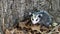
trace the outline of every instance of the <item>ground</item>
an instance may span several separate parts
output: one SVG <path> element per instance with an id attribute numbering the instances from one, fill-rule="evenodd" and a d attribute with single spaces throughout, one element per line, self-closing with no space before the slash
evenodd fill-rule
<path id="1" fill-rule="evenodd" d="M 46 34 L 50 33 L 53 28 L 51 27 L 47 28 L 47 27 L 36 24 L 36 25 L 31 24 L 27 24 L 28 20 L 27 21 L 19 23 L 18 25 L 11 29 L 7 29 L 5 30 L 5 34 Z M 60 27 L 56 29 L 51 33 L 54 34 L 60 34 Z"/>

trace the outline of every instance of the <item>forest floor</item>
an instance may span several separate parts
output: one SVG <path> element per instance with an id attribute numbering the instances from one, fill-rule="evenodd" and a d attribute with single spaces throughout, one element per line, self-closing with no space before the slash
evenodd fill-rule
<path id="1" fill-rule="evenodd" d="M 7 29 L 3 32 L 5 32 L 5 34 L 60 34 L 60 25 L 59 27 L 57 26 L 53 28 L 51 27 L 48 28 L 44 26 L 42 26 L 38 24 L 35 25 L 31 24 L 27 24 L 28 20 L 24 22 L 22 22 L 20 23 L 13 28 L 11 29 Z M 53 31 L 52 32 L 52 30 L 53 30 Z"/>

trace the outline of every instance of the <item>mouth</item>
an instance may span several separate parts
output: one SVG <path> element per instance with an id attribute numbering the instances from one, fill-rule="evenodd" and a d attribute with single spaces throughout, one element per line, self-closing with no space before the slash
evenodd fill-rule
<path id="1" fill-rule="evenodd" d="M 37 23 L 32 23 L 35 24 Z"/>
<path id="2" fill-rule="evenodd" d="M 37 24 L 37 22 L 32 22 L 32 24 Z"/>

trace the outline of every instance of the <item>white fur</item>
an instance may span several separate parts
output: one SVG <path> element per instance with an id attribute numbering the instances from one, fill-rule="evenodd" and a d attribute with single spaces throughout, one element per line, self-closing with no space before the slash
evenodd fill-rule
<path id="1" fill-rule="evenodd" d="M 35 16 L 32 16 L 31 19 L 32 23 L 35 24 L 39 22 L 40 20 L 41 19 L 37 16 L 39 15 Z M 33 17 L 34 20 L 32 20 Z M 35 20 L 38 19 L 37 21 Z"/>

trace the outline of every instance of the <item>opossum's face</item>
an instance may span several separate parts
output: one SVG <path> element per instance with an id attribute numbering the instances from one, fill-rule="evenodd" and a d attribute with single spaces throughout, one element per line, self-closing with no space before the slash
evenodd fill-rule
<path id="1" fill-rule="evenodd" d="M 38 14 L 38 15 L 33 14 L 31 18 L 32 23 L 35 24 L 39 22 L 41 20 L 42 14 Z"/>

